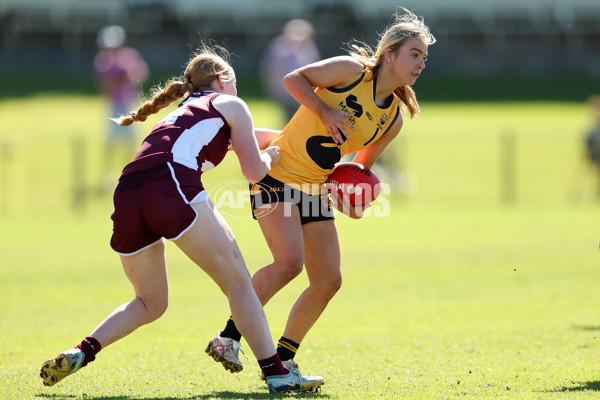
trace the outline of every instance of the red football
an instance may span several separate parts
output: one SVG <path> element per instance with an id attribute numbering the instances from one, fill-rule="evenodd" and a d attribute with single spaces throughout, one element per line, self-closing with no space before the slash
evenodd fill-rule
<path id="1" fill-rule="evenodd" d="M 377 198 L 381 192 L 380 181 L 374 172 L 360 164 L 352 162 L 346 162 L 337 164 L 326 182 L 327 187 L 330 192 L 337 191 L 339 196 L 348 196 L 351 205 L 363 205 L 371 202 Z"/>

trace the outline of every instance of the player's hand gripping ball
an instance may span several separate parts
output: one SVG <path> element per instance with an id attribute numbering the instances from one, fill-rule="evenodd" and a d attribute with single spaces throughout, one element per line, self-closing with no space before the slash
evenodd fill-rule
<path id="1" fill-rule="evenodd" d="M 349 201 L 352 206 L 360 206 L 371 202 L 379 196 L 381 191 L 380 181 L 374 172 L 358 163 L 350 162 L 344 162 L 336 165 L 326 182 L 329 192 L 333 192 Z"/>

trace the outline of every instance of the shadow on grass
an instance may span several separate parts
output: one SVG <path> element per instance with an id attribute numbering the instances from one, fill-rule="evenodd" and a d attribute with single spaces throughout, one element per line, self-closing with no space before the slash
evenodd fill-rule
<path id="1" fill-rule="evenodd" d="M 586 331 L 600 331 L 600 326 L 598 325 L 578 325 L 574 326 L 574 328 L 579 330 Z"/>
<path id="2" fill-rule="evenodd" d="M 234 399 L 257 400 L 262 400 L 271 399 L 279 397 L 288 396 L 287 394 L 270 394 L 267 392 L 239 392 L 223 391 L 221 392 L 215 392 L 207 394 L 202 394 L 179 397 L 149 397 L 127 396 L 110 396 L 76 395 L 65 395 L 41 393 L 36 395 L 37 398 L 56 399 L 69 399 L 80 398 L 92 400 L 197 400 L 220 399 Z M 312 399 L 326 399 L 330 397 L 328 394 L 323 394 L 320 392 L 306 392 L 295 394 L 295 398 Z"/>
<path id="3" fill-rule="evenodd" d="M 573 382 L 573 386 L 567 386 L 560 388 L 548 391 L 553 393 L 560 392 L 572 392 L 595 391 L 600 391 L 600 381 L 589 381 L 585 382 Z"/>

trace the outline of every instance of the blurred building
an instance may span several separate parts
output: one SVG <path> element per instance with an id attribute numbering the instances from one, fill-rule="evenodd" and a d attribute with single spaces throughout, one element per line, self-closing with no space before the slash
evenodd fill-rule
<path id="1" fill-rule="evenodd" d="M 209 38 L 224 44 L 237 56 L 233 60 L 238 71 L 256 71 L 256 59 L 267 42 L 279 33 L 285 22 L 293 18 L 305 18 L 314 25 L 323 57 L 341 54 L 345 42 L 353 37 L 373 44 L 389 22 L 396 6 L 401 4 L 423 16 L 438 39 L 435 49 L 435 61 L 428 65 L 429 73 L 450 74 L 491 74 L 508 72 L 521 75 L 541 72 L 600 75 L 600 0 L 428 0 L 406 0 L 399 2 L 388 0 L 314 0 L 292 1 L 270 0 L 135 0 L 1 0 L 0 5 L 0 65 L 2 69 L 34 67 L 43 63 L 44 67 L 65 70 L 87 68 L 93 55 L 96 31 L 107 24 L 119 24 L 127 29 L 130 44 L 140 50 L 153 68 L 169 70 L 178 68 L 189 53 L 189 46 L 199 42 L 201 38 Z"/>

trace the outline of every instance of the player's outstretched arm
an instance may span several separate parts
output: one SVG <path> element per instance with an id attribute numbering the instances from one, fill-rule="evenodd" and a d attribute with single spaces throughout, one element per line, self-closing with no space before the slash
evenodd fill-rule
<path id="1" fill-rule="evenodd" d="M 285 76 L 283 84 L 290 94 L 299 102 L 313 112 L 316 113 L 336 143 L 340 144 L 351 137 L 350 132 L 355 129 L 348 119 L 353 113 L 331 108 L 314 92 L 313 87 L 345 87 L 358 80 L 363 72 L 363 65 L 349 56 L 341 56 L 327 59 L 296 69 Z"/>
<path id="2" fill-rule="evenodd" d="M 371 169 L 375 163 L 379 158 L 385 149 L 399 133 L 403 124 L 403 120 L 400 116 L 396 122 L 392 125 L 387 133 L 367 147 L 357 152 L 352 161 L 361 164 L 367 168 Z"/>
<path id="3" fill-rule="evenodd" d="M 269 147 L 270 143 L 281 134 L 281 130 L 276 130 L 264 128 L 258 128 L 254 127 L 254 133 L 256 138 L 260 149 L 263 150 Z"/>
<path id="4" fill-rule="evenodd" d="M 233 149 L 238 157 L 243 175 L 251 182 L 256 182 L 264 178 L 271 168 L 279 159 L 278 147 L 267 148 L 265 152 L 261 153 L 254 133 L 252 117 L 246 103 L 238 97 L 226 95 L 222 95 L 215 98 L 213 104 L 218 111 L 224 116 L 231 128 L 231 144 Z"/>

